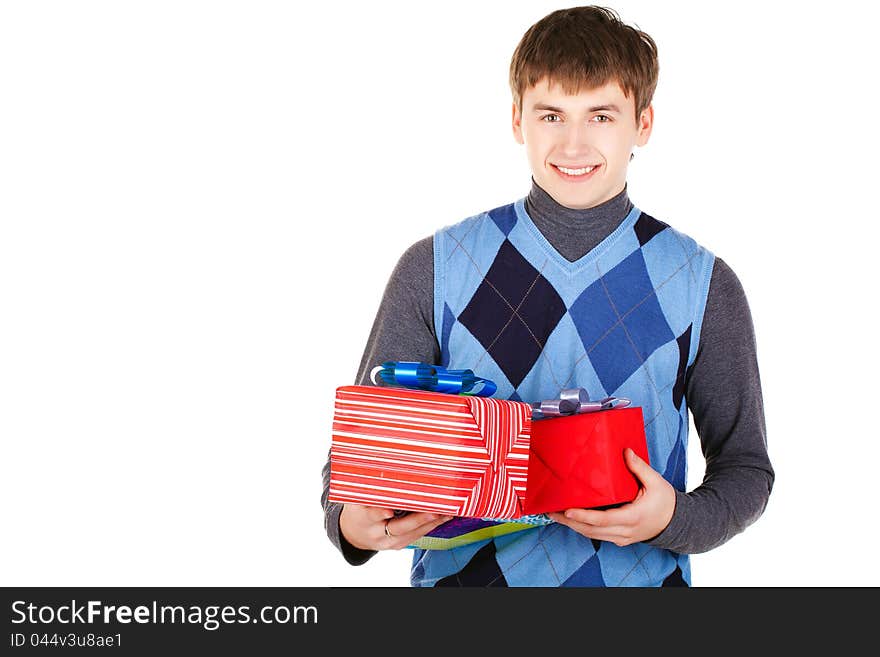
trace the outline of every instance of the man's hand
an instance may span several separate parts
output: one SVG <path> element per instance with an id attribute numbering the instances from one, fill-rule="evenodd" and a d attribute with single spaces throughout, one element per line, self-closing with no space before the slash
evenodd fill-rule
<path id="1" fill-rule="evenodd" d="M 606 510 L 597 510 L 573 508 L 561 513 L 549 513 L 552 519 L 571 528 L 586 537 L 612 542 L 620 547 L 654 538 L 668 526 L 675 508 L 675 489 L 632 450 L 627 448 L 624 453 L 626 465 L 641 483 L 640 489 L 633 501 L 617 508 Z"/>
<path id="2" fill-rule="evenodd" d="M 340 530 L 345 539 L 354 547 L 369 550 L 402 549 L 420 538 L 442 523 L 450 520 L 452 516 L 420 512 L 413 512 L 396 518 L 392 509 L 351 504 L 345 504 L 340 515 Z"/>

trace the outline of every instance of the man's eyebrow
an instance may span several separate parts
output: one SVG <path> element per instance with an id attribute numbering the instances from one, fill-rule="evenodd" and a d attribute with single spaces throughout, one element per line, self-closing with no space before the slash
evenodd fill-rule
<path id="1" fill-rule="evenodd" d="M 605 104 L 603 105 L 599 105 L 588 108 L 588 112 L 606 111 L 615 112 L 619 114 L 622 112 L 616 104 Z M 536 111 L 547 111 L 564 113 L 564 110 L 560 108 L 542 103 L 537 103 L 532 110 Z"/>

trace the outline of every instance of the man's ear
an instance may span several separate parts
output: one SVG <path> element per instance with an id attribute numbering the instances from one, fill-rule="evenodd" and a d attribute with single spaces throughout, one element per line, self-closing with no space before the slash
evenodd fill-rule
<path id="1" fill-rule="evenodd" d="M 521 113 L 516 103 L 512 103 L 512 127 L 515 140 L 522 145 L 524 142 L 521 123 L 522 119 Z"/>
<path id="2" fill-rule="evenodd" d="M 643 110 L 639 118 L 638 133 L 636 143 L 639 146 L 643 146 L 647 143 L 653 128 L 654 115 L 653 104 L 649 104 L 649 106 Z"/>

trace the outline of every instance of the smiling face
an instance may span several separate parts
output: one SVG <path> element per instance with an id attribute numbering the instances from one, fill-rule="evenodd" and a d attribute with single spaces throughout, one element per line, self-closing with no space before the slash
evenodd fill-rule
<path id="1" fill-rule="evenodd" d="M 525 91 L 522 97 L 522 112 L 513 104 L 513 131 L 517 142 L 525 145 L 530 166 L 536 183 L 561 205 L 575 209 L 592 208 L 614 197 L 624 189 L 630 156 L 634 148 L 647 143 L 653 123 L 653 107 L 649 105 L 635 121 L 634 98 L 626 96 L 618 84 L 612 81 L 604 86 L 569 95 L 557 84 L 550 85 L 545 77 L 541 82 Z"/>

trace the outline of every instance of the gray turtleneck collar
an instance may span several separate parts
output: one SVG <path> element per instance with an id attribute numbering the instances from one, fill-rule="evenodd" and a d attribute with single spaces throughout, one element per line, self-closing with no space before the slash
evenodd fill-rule
<path id="1" fill-rule="evenodd" d="M 633 205 L 628 197 L 626 184 L 622 191 L 612 198 L 594 207 L 585 209 L 573 209 L 561 205 L 536 183 L 532 176 L 532 186 L 529 194 L 525 201 L 526 212 L 546 239 L 563 257 L 572 262 L 581 258 L 615 230 L 632 209 Z"/>

